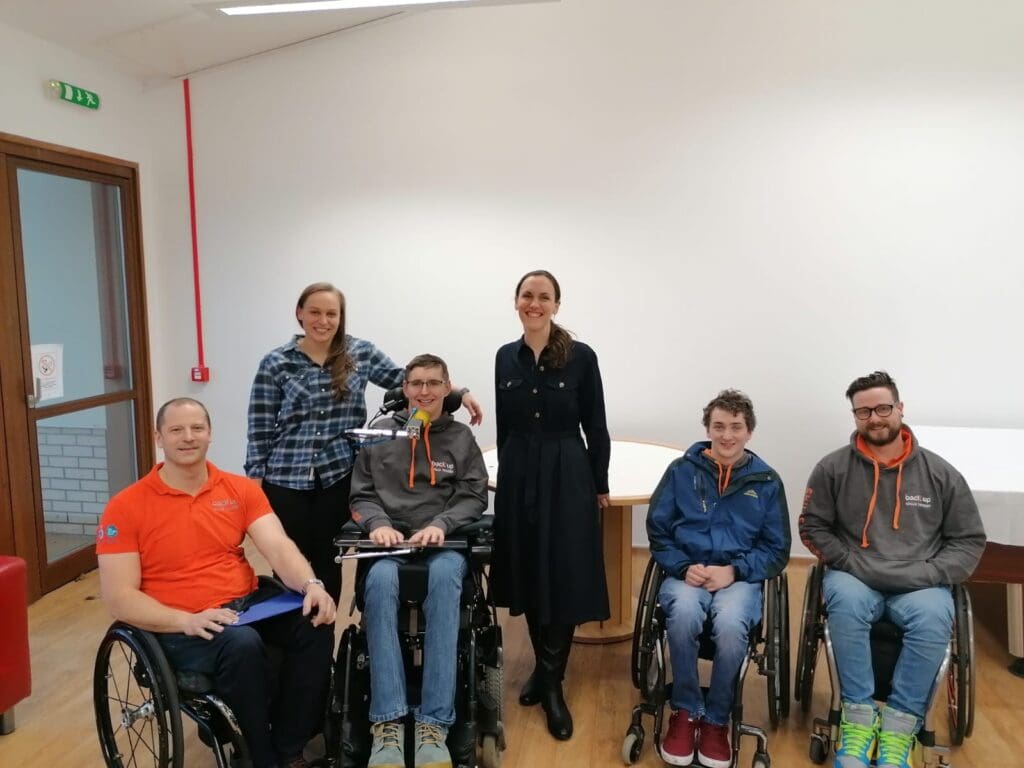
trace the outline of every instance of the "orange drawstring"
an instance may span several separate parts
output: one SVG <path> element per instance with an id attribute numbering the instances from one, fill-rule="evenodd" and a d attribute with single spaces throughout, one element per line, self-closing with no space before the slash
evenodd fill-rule
<path id="1" fill-rule="evenodd" d="M 428 423 L 424 426 L 423 435 L 430 473 L 430 486 L 436 486 L 436 478 L 434 466 L 432 461 L 431 450 L 429 439 L 429 434 L 430 424 Z M 409 471 L 409 488 L 414 488 L 415 456 L 417 442 L 417 438 L 410 438 L 411 452 Z"/>
<path id="2" fill-rule="evenodd" d="M 880 474 L 879 462 L 872 457 L 872 462 L 874 470 L 874 482 L 873 491 L 868 508 L 865 522 L 862 533 L 861 547 L 866 549 L 869 545 L 867 534 L 868 528 L 872 519 L 874 510 L 876 504 Z"/>
<path id="3" fill-rule="evenodd" d="M 410 440 L 411 452 L 409 472 L 408 488 L 414 488 L 415 454 L 417 439 L 412 437 Z"/>
<path id="4" fill-rule="evenodd" d="M 901 462 L 898 468 L 898 472 L 896 484 L 896 500 L 894 512 L 893 525 L 894 530 L 898 530 L 901 510 L 901 487 L 902 479 L 903 463 Z"/>
<path id="5" fill-rule="evenodd" d="M 424 442 L 430 470 L 430 486 L 436 486 L 436 480 L 434 466 L 432 461 L 431 450 L 429 439 L 430 423 L 427 423 L 424 429 Z"/>

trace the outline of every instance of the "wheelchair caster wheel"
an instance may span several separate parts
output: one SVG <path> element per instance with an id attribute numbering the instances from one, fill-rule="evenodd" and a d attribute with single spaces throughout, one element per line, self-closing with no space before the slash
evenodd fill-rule
<path id="1" fill-rule="evenodd" d="M 809 746 L 809 757 L 812 762 L 819 765 L 824 764 L 827 758 L 829 750 L 829 746 L 825 737 L 820 734 L 815 733 L 811 735 Z"/>
<path id="2" fill-rule="evenodd" d="M 482 768 L 499 768 L 501 761 L 501 750 L 499 745 L 497 736 L 489 734 L 483 737 L 481 747 L 481 764 Z"/>
<path id="3" fill-rule="evenodd" d="M 771 763 L 770 758 L 767 753 L 758 753 L 754 755 L 752 762 L 752 768 L 770 768 Z"/>
<path id="4" fill-rule="evenodd" d="M 644 742 L 645 733 L 643 729 L 637 726 L 631 726 L 628 731 L 624 739 L 621 750 L 621 757 L 625 765 L 630 765 L 634 764 L 639 760 Z"/>

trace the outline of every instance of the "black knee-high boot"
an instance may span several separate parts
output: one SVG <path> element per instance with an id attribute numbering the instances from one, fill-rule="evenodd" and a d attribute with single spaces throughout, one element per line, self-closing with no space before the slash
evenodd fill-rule
<path id="1" fill-rule="evenodd" d="M 538 668 L 543 684 L 540 701 L 546 715 L 548 730 L 557 740 L 568 740 L 573 734 L 573 720 L 563 695 L 562 684 L 572 644 L 575 627 L 568 625 L 548 625 L 541 628 L 540 637 L 542 651 L 538 659 Z"/>
<path id="2" fill-rule="evenodd" d="M 519 703 L 524 706 L 531 706 L 540 703 L 543 684 L 543 677 L 539 670 L 542 651 L 540 638 L 541 634 L 539 625 L 527 615 L 528 630 L 535 658 L 534 670 L 520 691 Z"/>

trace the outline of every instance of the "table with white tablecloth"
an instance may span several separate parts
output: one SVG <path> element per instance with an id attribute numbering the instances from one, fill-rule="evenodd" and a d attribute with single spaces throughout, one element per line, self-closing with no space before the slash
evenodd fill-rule
<path id="1" fill-rule="evenodd" d="M 977 502 L 985 528 L 988 542 L 985 552 L 972 580 L 1005 583 L 1007 589 L 1008 651 L 1019 660 L 1024 656 L 1024 522 L 1024 429 L 911 426 L 921 445 L 945 458 L 964 476 Z M 1017 673 L 1024 672 L 1024 663 L 1018 661 L 1015 665 Z"/>

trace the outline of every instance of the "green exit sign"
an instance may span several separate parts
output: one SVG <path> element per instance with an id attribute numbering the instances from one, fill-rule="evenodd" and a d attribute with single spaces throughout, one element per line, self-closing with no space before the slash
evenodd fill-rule
<path id="1" fill-rule="evenodd" d="M 50 80 L 49 86 L 55 95 L 60 99 L 89 109 L 96 110 L 100 108 L 100 96 L 96 93 L 66 82 L 55 80 Z"/>

